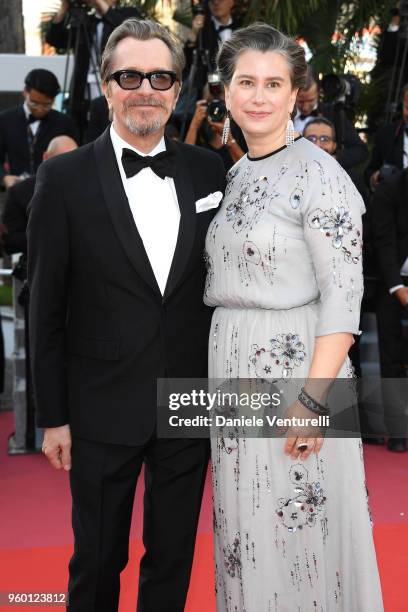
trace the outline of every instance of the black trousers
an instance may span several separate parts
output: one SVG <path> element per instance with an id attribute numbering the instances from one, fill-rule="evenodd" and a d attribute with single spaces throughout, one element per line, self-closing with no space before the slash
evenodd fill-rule
<path id="1" fill-rule="evenodd" d="M 141 561 L 137 612 L 183 612 L 189 584 L 197 526 L 209 456 L 209 440 L 152 439 L 143 446 L 131 447 L 100 443 L 74 438 L 72 445 L 72 464 L 70 479 L 73 503 L 72 520 L 75 539 L 74 553 L 69 564 L 69 604 L 67 609 L 71 612 L 116 612 L 118 608 L 120 585 L 120 574 L 127 564 L 130 526 L 136 484 L 143 462 L 145 466 L 145 482 L 143 540 L 146 551 Z"/>
<path id="2" fill-rule="evenodd" d="M 377 326 L 381 375 L 382 379 L 395 378 L 406 378 L 406 372 L 404 366 L 404 354 L 407 342 L 403 335 L 402 318 L 408 316 L 395 296 L 391 295 L 385 285 L 380 285 L 376 297 L 376 304 Z M 407 419 L 406 410 L 408 401 L 405 392 L 405 385 L 394 385 L 385 381 L 382 386 L 383 390 L 384 421 L 388 434 L 392 437 L 405 437 L 407 433 Z"/>

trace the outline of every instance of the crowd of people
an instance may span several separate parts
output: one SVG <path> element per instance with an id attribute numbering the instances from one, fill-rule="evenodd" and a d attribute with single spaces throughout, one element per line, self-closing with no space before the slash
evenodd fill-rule
<path id="1" fill-rule="evenodd" d="M 52 109 L 61 87 L 52 72 L 36 68 L 26 76 L 22 105 L 0 112 L 0 169 L 6 201 L 3 213 L 3 248 L 7 254 L 21 253 L 28 266 L 31 356 L 38 426 L 45 429 L 43 451 L 54 467 L 70 470 L 75 548 L 70 567 L 69 593 L 72 610 L 96 609 L 111 612 L 118 607 L 120 573 L 126 564 L 133 495 L 141 466 L 145 464 L 145 548 L 140 571 L 139 610 L 184 610 L 209 449 L 206 440 L 162 439 L 156 436 L 156 380 L 164 378 L 210 378 L 306 379 L 293 405 L 294 414 L 326 415 L 325 397 L 314 381 L 353 377 L 348 354 L 360 376 L 359 339 L 361 300 L 376 312 L 382 377 L 406 378 L 406 346 L 402 324 L 408 308 L 408 85 L 403 89 L 401 118 L 377 132 L 371 154 L 347 115 L 322 98 L 321 83 L 306 62 L 303 47 L 274 28 L 261 22 L 243 29 L 232 15 L 234 0 L 208 0 L 209 14 L 196 13 L 184 47 L 166 28 L 111 0 L 88 0 L 93 15 L 63 0 L 45 36 L 57 49 L 75 49 L 76 62 L 65 113 Z M 359 436 L 324 439 L 320 431 L 305 435 L 290 429 L 285 442 L 230 435 L 212 439 L 217 610 L 298 609 L 306 600 L 320 610 L 334 594 L 340 610 L 382 611 L 382 600 L 366 497 Z M 376 431 L 361 406 L 363 441 L 385 445 L 392 452 L 406 452 L 407 417 L 404 398 L 383 396 L 385 430 Z M 316 581 L 311 579 L 308 555 L 313 558 Z M 362 269 L 371 292 L 364 297 Z"/>
<path id="2" fill-rule="evenodd" d="M 321 85 L 309 66 L 304 86 L 299 89 L 293 115 L 294 127 L 303 136 L 335 158 L 348 173 L 364 200 L 367 212 L 364 216 L 364 269 L 366 280 L 366 299 L 363 307 L 376 311 L 381 373 L 383 377 L 402 378 L 406 376 L 407 351 L 402 324 L 408 307 L 408 223 L 404 206 L 408 161 L 408 83 L 402 90 L 401 118 L 379 129 L 375 136 L 371 154 L 350 119 L 343 113 L 340 118 L 335 106 L 322 101 Z M 55 98 L 62 88 L 53 73 L 43 69 L 34 69 L 26 76 L 22 105 L 1 111 L 0 116 L 0 180 L 7 194 L 3 218 L 3 249 L 7 254 L 26 253 L 27 208 L 33 194 L 37 169 L 43 160 L 99 137 L 110 124 L 108 102 L 101 89 L 99 69 L 101 55 L 112 30 L 129 17 L 139 17 L 138 9 L 118 7 L 115 0 L 88 0 L 93 13 L 76 15 L 67 0 L 63 0 L 60 9 L 48 25 L 46 41 L 58 49 L 75 49 L 75 66 L 70 86 L 66 112 L 53 111 Z M 226 114 L 224 88 L 216 68 L 216 56 L 220 44 L 229 39 L 240 24 L 233 16 L 234 0 L 209 0 L 209 15 L 201 13 L 195 15 L 184 46 L 185 60 L 182 89 L 166 130 L 168 137 L 203 147 L 218 153 L 227 171 L 247 153 L 247 146 L 241 130 L 232 120 L 227 140 L 223 141 L 223 131 Z M 406 451 L 406 442 L 399 433 L 405 429 L 404 403 L 389 416 L 386 401 L 384 405 L 386 416 L 389 450 Z M 361 375 L 358 336 L 351 355 L 357 375 Z M 384 443 L 383 435 L 376 436 L 366 423 L 366 441 L 374 443 Z M 341 121 L 341 143 L 338 133 Z"/>

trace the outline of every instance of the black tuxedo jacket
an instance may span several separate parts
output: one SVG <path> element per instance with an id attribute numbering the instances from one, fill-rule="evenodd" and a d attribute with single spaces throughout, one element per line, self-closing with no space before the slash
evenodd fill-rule
<path id="1" fill-rule="evenodd" d="M 36 177 L 30 177 L 17 183 L 7 190 L 7 195 L 2 220 L 6 230 L 3 236 L 4 247 L 6 254 L 22 253 L 26 253 L 27 249 L 27 240 L 26 235 L 28 215 L 28 207 L 34 193 Z"/>
<path id="2" fill-rule="evenodd" d="M 205 276 L 203 253 L 206 231 L 216 209 L 197 213 L 194 202 L 212 192 L 224 190 L 226 176 L 219 156 L 199 148 L 166 140 L 167 149 L 174 149 L 177 156 L 177 173 L 175 183 L 181 215 L 178 239 L 164 296 L 160 292 L 126 198 L 109 133 L 108 129 L 97 140 L 73 152 L 53 158 L 43 163 L 38 172 L 35 194 L 31 203 L 28 228 L 28 272 L 30 291 L 30 331 L 32 367 L 37 410 L 38 425 L 50 427 L 70 423 L 73 434 L 87 439 L 135 446 L 146 441 L 154 430 L 156 418 L 156 377 L 205 377 L 207 373 L 208 334 L 212 310 L 203 304 Z"/>
<path id="3" fill-rule="evenodd" d="M 403 167 L 404 127 L 403 122 L 399 121 L 390 125 L 384 126 L 378 130 L 375 140 L 370 160 L 365 171 L 365 178 L 368 185 L 370 178 L 375 171 L 379 170 L 383 163 L 392 164 L 402 171 Z"/>
<path id="4" fill-rule="evenodd" d="M 5 110 L 0 113 L 0 181 L 6 173 L 3 166 L 7 159 L 10 168 L 8 174 L 19 175 L 25 172 L 30 173 L 30 151 L 28 135 L 28 126 L 23 105 Z M 34 140 L 33 149 L 33 160 L 34 172 L 42 161 L 42 156 L 51 140 L 57 136 L 66 135 L 78 141 L 78 134 L 75 124 L 71 118 L 66 115 L 52 109 L 41 121 Z"/>
<path id="5" fill-rule="evenodd" d="M 374 193 L 370 207 L 370 213 L 374 250 L 378 263 L 381 275 L 388 289 L 400 284 L 405 284 L 399 272 L 402 265 L 408 256 L 408 171 L 404 170 L 382 182 Z"/>

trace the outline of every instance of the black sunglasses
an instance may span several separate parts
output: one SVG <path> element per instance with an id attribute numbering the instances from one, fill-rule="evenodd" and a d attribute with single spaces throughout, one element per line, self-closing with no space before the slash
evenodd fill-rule
<path id="1" fill-rule="evenodd" d="M 123 90 L 132 90 L 137 89 L 141 86 L 144 79 L 148 79 L 149 82 L 152 89 L 164 91 L 169 89 L 173 86 L 174 82 L 178 80 L 176 73 L 172 71 L 160 70 L 147 73 L 133 70 L 120 70 L 111 74 L 107 79 L 107 81 L 114 80 Z"/>

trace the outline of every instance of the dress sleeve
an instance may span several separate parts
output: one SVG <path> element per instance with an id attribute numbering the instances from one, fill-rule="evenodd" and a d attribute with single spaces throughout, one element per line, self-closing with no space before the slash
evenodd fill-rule
<path id="1" fill-rule="evenodd" d="M 302 218 L 305 240 L 311 255 L 319 291 L 321 304 L 316 331 L 316 337 L 341 332 L 359 334 L 360 309 L 363 292 L 362 257 L 362 215 L 365 211 L 363 200 L 348 175 L 336 161 L 328 157 L 327 161 L 322 158 L 311 160 L 307 165 L 307 193 L 302 210 Z"/>

